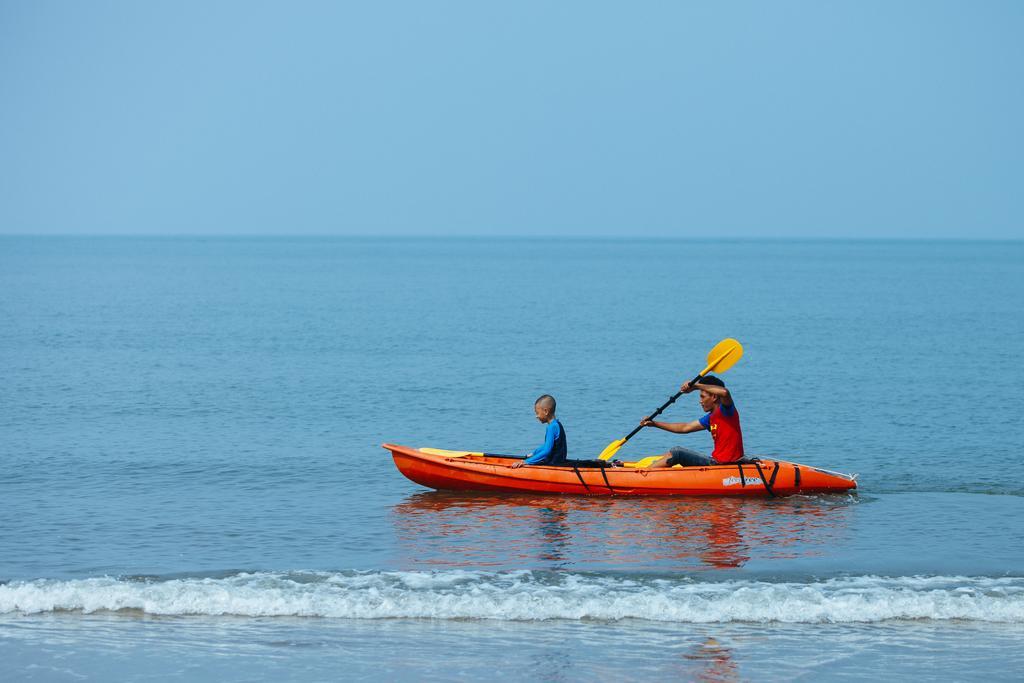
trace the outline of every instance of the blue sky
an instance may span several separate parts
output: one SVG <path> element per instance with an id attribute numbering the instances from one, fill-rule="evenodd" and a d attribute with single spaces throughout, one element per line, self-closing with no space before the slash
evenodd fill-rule
<path id="1" fill-rule="evenodd" d="M 0 0 L 0 233 L 119 233 L 749 237 L 1020 238 L 1024 233 L 1024 2 L 568 2 L 69 2 Z"/>

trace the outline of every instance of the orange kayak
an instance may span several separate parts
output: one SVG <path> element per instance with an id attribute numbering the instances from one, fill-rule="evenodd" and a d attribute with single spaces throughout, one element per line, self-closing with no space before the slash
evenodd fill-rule
<path id="1" fill-rule="evenodd" d="M 782 496 L 801 493 L 840 492 L 856 489 L 855 477 L 786 461 L 760 458 L 755 462 L 723 464 L 701 467 L 680 467 L 648 469 L 627 462 L 625 467 L 610 468 L 533 465 L 514 469 L 510 466 L 522 458 L 474 452 L 410 447 L 391 444 L 382 445 L 391 452 L 398 470 L 414 483 L 441 490 L 524 492 L 591 495 L 698 496 Z"/>

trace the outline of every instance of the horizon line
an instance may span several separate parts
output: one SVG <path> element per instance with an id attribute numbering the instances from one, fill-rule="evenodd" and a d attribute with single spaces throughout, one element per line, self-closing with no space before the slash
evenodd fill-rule
<path id="1" fill-rule="evenodd" d="M 0 232 L 0 238 L 165 238 L 278 239 L 286 238 L 299 239 L 408 240 L 526 240 L 549 239 L 571 241 L 688 241 L 707 242 L 718 241 L 741 242 L 787 241 L 836 242 L 1023 242 L 1023 237 L 953 236 L 802 236 L 790 235 L 738 236 L 593 235 L 505 234 L 447 234 L 443 233 L 415 234 L 402 233 L 388 234 L 352 233 L 241 233 L 219 232 L 210 233 L 182 232 L 131 233 L 127 232 L 38 233 Z"/>

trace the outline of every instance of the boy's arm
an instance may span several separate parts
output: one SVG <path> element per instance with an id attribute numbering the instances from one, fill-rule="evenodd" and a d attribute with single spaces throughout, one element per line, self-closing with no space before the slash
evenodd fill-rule
<path id="1" fill-rule="evenodd" d="M 646 427 L 651 426 L 674 433 L 689 433 L 704 430 L 705 428 L 699 420 L 683 423 L 670 423 L 654 421 L 644 418 L 640 423 L 641 426 Z"/>
<path id="2" fill-rule="evenodd" d="M 545 441 L 543 445 L 534 450 L 532 454 L 525 460 L 525 464 L 535 464 L 543 462 L 553 451 L 555 440 L 555 428 L 553 420 L 547 428 L 545 436 Z"/>
<path id="3" fill-rule="evenodd" d="M 715 385 L 696 383 L 687 382 L 680 387 L 681 393 L 689 393 L 695 390 L 702 390 L 720 398 L 722 405 L 731 406 L 733 403 L 730 392 L 727 388 Z"/>

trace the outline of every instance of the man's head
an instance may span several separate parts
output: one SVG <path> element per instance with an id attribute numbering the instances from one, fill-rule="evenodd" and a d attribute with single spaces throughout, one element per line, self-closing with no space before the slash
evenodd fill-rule
<path id="1" fill-rule="evenodd" d="M 700 396 L 700 403 L 703 410 L 710 413 L 720 402 L 721 398 L 701 389 Z M 718 377 L 711 375 L 707 375 L 700 380 L 699 384 L 711 385 L 725 388 L 724 382 Z"/>
<path id="2" fill-rule="evenodd" d="M 536 399 L 534 407 L 537 419 L 543 423 L 549 422 L 554 418 L 556 407 L 556 402 L 553 396 L 545 394 Z"/>

